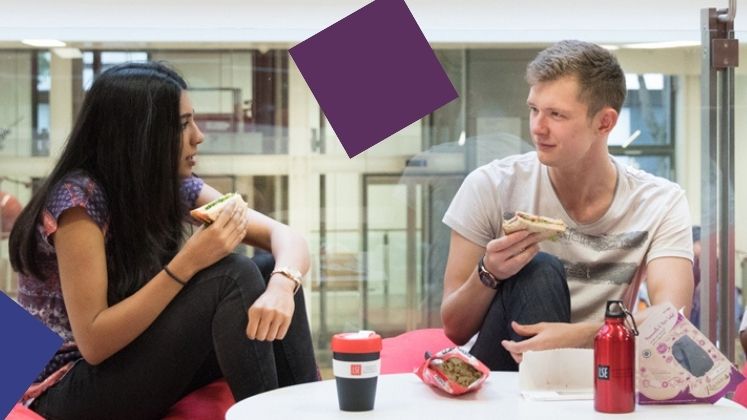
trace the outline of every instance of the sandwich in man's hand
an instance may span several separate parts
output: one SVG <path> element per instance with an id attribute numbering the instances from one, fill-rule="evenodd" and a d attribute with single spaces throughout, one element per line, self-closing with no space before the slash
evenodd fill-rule
<path id="1" fill-rule="evenodd" d="M 540 234 L 543 240 L 557 237 L 566 230 L 566 225 L 562 220 L 536 215 L 520 211 L 516 211 L 514 217 L 508 220 L 504 220 L 502 226 L 505 233 L 508 234 L 522 230 L 526 230 L 532 233 L 536 233 Z"/>
<path id="2" fill-rule="evenodd" d="M 209 224 L 216 220 L 225 206 L 232 202 L 236 202 L 238 206 L 247 206 L 247 204 L 238 193 L 228 193 L 198 208 L 191 210 L 190 215 L 196 219 L 205 223 Z"/>

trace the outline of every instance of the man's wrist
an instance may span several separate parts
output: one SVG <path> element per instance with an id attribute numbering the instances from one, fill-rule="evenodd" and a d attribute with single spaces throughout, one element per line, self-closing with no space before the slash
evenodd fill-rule
<path id="1" fill-rule="evenodd" d="M 578 344 L 585 348 L 592 348 L 594 344 L 594 338 L 596 334 L 602 326 L 604 324 L 602 323 L 586 322 L 580 322 L 575 324 L 581 331 L 581 335 L 583 342 Z"/>
<path id="2" fill-rule="evenodd" d="M 497 289 L 501 281 L 485 267 L 484 262 L 484 255 L 478 264 L 477 273 L 478 271 L 478 277 L 483 285 L 492 289 Z"/>

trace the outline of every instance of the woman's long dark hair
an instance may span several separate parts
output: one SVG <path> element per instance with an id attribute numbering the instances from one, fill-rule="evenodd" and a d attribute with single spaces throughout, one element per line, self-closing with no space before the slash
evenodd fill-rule
<path id="1" fill-rule="evenodd" d="M 123 63 L 107 70 L 97 77 L 86 96 L 62 155 L 49 176 L 19 216 L 11 233 L 9 245 L 11 264 L 16 271 L 45 280 L 37 264 L 38 243 L 40 239 L 36 226 L 40 221 L 52 189 L 70 173 L 81 169 L 103 189 L 110 218 L 108 222 L 110 239 L 107 243 L 108 301 L 113 304 L 134 293 L 177 253 L 182 236 L 183 205 L 180 198 L 180 181 L 178 173 L 181 149 L 180 97 L 187 84 L 177 73 L 160 63 Z"/>

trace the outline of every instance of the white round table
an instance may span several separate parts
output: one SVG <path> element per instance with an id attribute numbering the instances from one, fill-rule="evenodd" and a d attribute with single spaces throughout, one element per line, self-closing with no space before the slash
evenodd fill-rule
<path id="1" fill-rule="evenodd" d="M 424 420 L 521 419 L 579 420 L 592 419 L 642 419 L 659 420 L 676 419 L 747 420 L 747 409 L 732 401 L 723 398 L 715 404 L 661 405 L 637 405 L 633 413 L 613 415 L 594 412 L 593 400 L 573 401 L 528 401 L 521 396 L 518 389 L 518 374 L 511 372 L 491 372 L 490 376 L 481 389 L 476 392 L 457 397 L 451 397 L 425 384 L 413 373 L 403 374 L 381 375 L 378 380 L 377 393 L 374 410 L 366 412 L 341 412 L 338 406 L 335 380 L 330 380 L 287 387 L 260 394 L 238 402 L 226 412 L 226 420 L 263 419 L 321 419 L 325 420 L 342 419 L 420 419 Z"/>

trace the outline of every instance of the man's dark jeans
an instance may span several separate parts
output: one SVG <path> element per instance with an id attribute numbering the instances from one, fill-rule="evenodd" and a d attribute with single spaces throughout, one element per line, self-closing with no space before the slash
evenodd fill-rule
<path id="1" fill-rule="evenodd" d="M 529 338 L 518 335 L 511 327 L 511 320 L 523 324 L 532 324 L 540 322 L 570 322 L 570 296 L 563 265 L 557 258 L 545 253 L 540 253 L 515 275 L 500 283 L 496 294 L 483 321 L 477 340 L 470 352 L 494 371 L 518 371 L 518 365 L 507 350 L 501 344 L 502 340 L 520 341 Z"/>
<path id="2" fill-rule="evenodd" d="M 236 400 L 287 385 L 319 380 L 302 290 L 295 297 L 295 311 L 285 339 L 272 342 L 249 340 L 246 336 L 249 306 L 265 291 L 266 282 L 256 264 L 247 257 L 233 254 L 197 274 L 162 312 L 152 325 L 130 344 L 95 367 L 81 359 L 62 380 L 33 402 L 31 408 L 48 419 L 151 419 L 163 417 L 172 405 L 187 394 L 221 377 L 225 376 Z"/>

